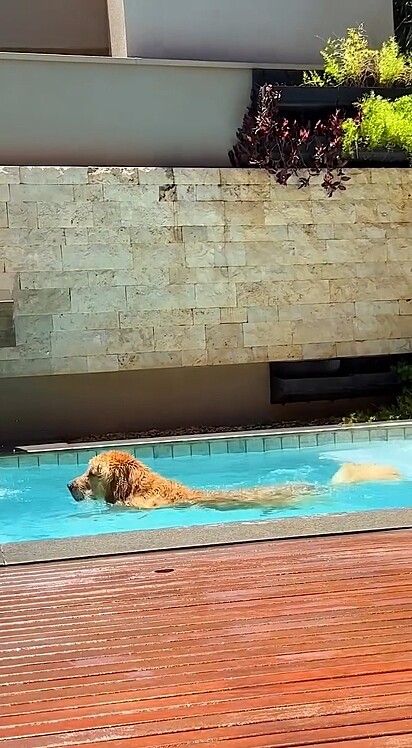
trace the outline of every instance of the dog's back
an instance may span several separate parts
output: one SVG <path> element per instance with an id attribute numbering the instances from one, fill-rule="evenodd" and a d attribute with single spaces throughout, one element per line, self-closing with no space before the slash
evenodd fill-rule
<path id="1" fill-rule="evenodd" d="M 343 464 L 331 480 L 332 485 L 358 483 L 380 481 L 393 481 L 400 480 L 402 476 L 395 467 L 376 464 Z"/>

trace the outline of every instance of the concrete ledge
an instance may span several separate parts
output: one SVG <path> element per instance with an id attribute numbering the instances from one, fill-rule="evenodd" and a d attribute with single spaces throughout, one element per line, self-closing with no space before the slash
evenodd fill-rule
<path id="1" fill-rule="evenodd" d="M 152 551 L 190 548 L 282 539 L 372 531 L 402 529 L 412 528 L 412 509 L 400 509 L 342 514 L 321 515 L 252 522 L 232 523 L 154 531 L 139 531 L 62 539 L 3 544 L 0 548 L 0 565 L 17 565 L 30 563 L 146 552 Z"/>
<path id="2" fill-rule="evenodd" d="M 86 64 L 91 65 L 98 64 L 130 66 L 156 67 L 203 68 L 248 69 L 262 68 L 262 63 L 251 60 L 246 62 L 211 60 L 197 60 L 127 57 L 94 56 L 79 54 L 71 54 L 22 52 L 0 52 L 0 62 L 5 61 L 61 63 L 70 64 Z M 308 70 L 308 64 L 280 63 L 265 63 L 263 68 L 274 70 Z M 317 69 L 321 70 L 324 66 L 320 65 L 310 65 L 311 69 Z"/>

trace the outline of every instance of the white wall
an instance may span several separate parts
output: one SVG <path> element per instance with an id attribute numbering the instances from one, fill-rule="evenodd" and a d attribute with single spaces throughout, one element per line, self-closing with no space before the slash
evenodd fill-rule
<path id="1" fill-rule="evenodd" d="M 250 96 L 251 69 L 237 66 L 223 67 L 210 64 L 197 65 L 115 59 L 0 53 L 0 89 L 2 93 L 2 104 L 0 108 L 0 162 L 15 165 L 90 165 L 193 166 L 228 166 L 228 150 L 232 146 Z"/>
<path id="2" fill-rule="evenodd" d="M 320 62 L 319 51 L 323 44 L 323 40 L 334 34 L 343 35 L 348 27 L 364 22 L 373 45 L 378 45 L 393 32 L 392 0 L 124 0 L 128 56 L 182 59 L 214 60 L 279 63 L 312 65 Z"/>

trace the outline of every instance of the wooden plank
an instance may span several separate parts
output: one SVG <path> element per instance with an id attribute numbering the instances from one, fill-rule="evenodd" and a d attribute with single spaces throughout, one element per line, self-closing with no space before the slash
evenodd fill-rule
<path id="1" fill-rule="evenodd" d="M 248 688 L 236 688 L 222 691 L 218 694 L 214 691 L 188 694 L 184 707 L 199 705 L 203 707 L 220 703 L 231 708 L 236 701 L 247 700 L 248 709 L 265 700 L 272 705 L 289 706 L 292 692 L 295 706 L 299 704 L 310 704 L 370 697 L 376 698 L 387 695 L 389 687 L 391 696 L 406 694 L 407 700 L 412 692 L 412 672 L 407 680 L 400 682 L 394 674 L 394 680 L 371 685 L 359 684 L 359 679 L 347 679 L 344 685 L 338 686 L 336 681 L 331 688 L 330 682 L 322 688 L 322 681 L 315 681 L 313 686 L 300 691 L 293 683 L 291 687 L 280 687 L 274 683 L 253 687 L 253 695 Z M 69 695 L 63 691 L 61 697 L 49 701 L 27 702 L 27 697 L 23 704 L 14 703 L 3 708 L 0 719 L 2 725 L 6 724 L 6 719 L 11 717 L 20 724 L 32 721 L 39 723 L 47 717 L 52 720 L 55 712 L 60 719 L 64 711 L 69 715 L 78 716 L 77 710 L 89 707 L 93 708 L 93 714 L 97 713 L 100 707 L 111 708 L 111 705 L 123 705 L 126 709 L 132 703 L 144 712 L 158 708 L 169 710 L 177 706 L 181 715 L 182 703 L 182 696 L 177 694 L 169 696 L 146 698 L 130 686 L 128 681 L 128 690 L 116 690 L 101 694 L 91 693 L 87 696 Z M 13 724 L 13 720 L 8 719 L 7 724 Z"/>
<path id="2" fill-rule="evenodd" d="M 390 735 L 366 738 L 344 739 L 346 738 L 315 744 L 321 748 L 411 748 L 411 742 L 410 733 L 402 734 L 396 732 Z M 203 748 L 275 748 L 270 736 L 255 736 L 243 739 L 201 740 L 197 743 L 189 742 L 173 743 L 173 748 L 192 748 L 196 746 Z M 118 739 L 115 744 L 111 741 L 102 741 L 98 743 L 98 748 L 119 748 L 153 748 L 153 738 L 140 739 Z M 75 743 L 74 748 L 90 748 L 90 743 Z M 155 743 L 160 748 L 166 744 L 162 743 Z M 168 746 L 172 746 L 169 741 Z"/>

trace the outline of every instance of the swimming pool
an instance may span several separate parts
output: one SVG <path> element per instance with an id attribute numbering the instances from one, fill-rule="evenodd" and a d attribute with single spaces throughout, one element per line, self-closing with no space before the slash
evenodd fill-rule
<path id="1" fill-rule="evenodd" d="M 219 454 L 204 440 L 195 451 L 208 453 L 166 457 L 168 451 L 159 447 L 157 454 L 162 459 L 144 458 L 137 449 L 135 453 L 156 471 L 193 487 L 212 488 L 233 488 L 280 484 L 287 482 L 307 482 L 327 489 L 323 494 L 298 508 L 268 511 L 257 508 L 222 511 L 197 507 L 141 511 L 111 507 L 97 502 L 76 503 L 67 491 L 66 484 L 83 471 L 92 451 L 63 454 L 58 461 L 56 455 L 49 455 L 49 461 L 57 464 L 26 465 L 34 456 L 22 459 L 19 467 L 0 466 L 0 543 L 70 538 L 136 531 L 149 531 L 176 528 L 192 528 L 233 523 L 249 523 L 296 517 L 360 512 L 412 507 L 412 440 L 404 438 L 387 441 L 358 441 L 354 443 L 326 444 L 311 447 L 275 449 L 264 451 L 235 451 L 236 441 L 228 442 L 228 450 Z M 396 466 L 406 478 L 395 483 L 373 483 L 332 488 L 329 484 L 333 474 L 343 462 L 374 462 Z"/>

